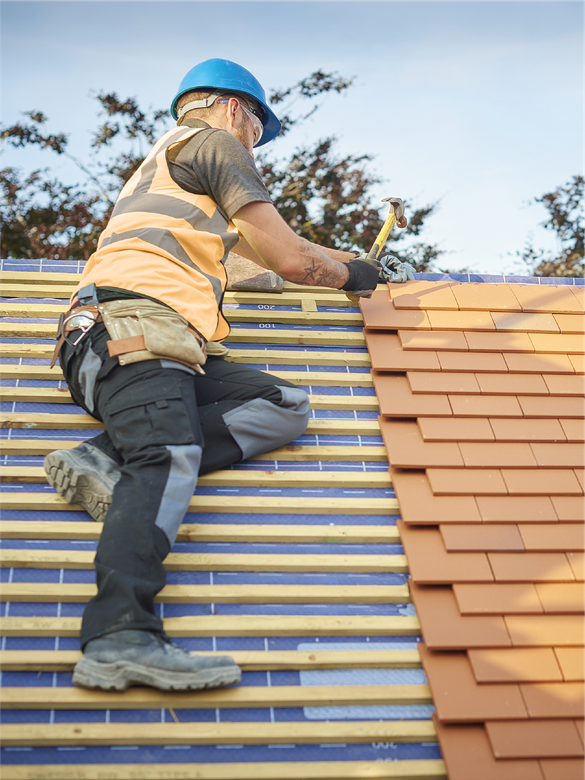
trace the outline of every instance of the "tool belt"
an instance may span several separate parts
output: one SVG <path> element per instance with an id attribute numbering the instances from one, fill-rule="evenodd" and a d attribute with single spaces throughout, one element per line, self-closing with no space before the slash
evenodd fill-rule
<path id="1" fill-rule="evenodd" d="M 148 360 L 172 360 L 183 364 L 202 374 L 206 358 L 205 343 L 202 337 L 191 327 L 186 319 L 173 310 L 159 303 L 143 298 L 107 302 L 86 306 L 79 306 L 67 312 L 60 324 L 57 336 L 58 340 L 51 366 L 55 364 L 60 350 L 69 333 L 79 328 L 82 332 L 72 344 L 77 344 L 94 324 L 102 321 L 111 338 L 107 343 L 109 356 L 117 357 L 120 366 Z"/>

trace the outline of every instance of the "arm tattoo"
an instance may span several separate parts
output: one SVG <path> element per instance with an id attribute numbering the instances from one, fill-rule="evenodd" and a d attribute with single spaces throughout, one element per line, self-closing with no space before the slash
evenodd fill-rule
<path id="1" fill-rule="evenodd" d="M 315 251 L 311 246 L 303 245 L 301 251 L 304 255 L 309 255 L 303 269 L 304 274 L 295 281 L 299 284 L 338 288 L 344 284 L 346 280 L 345 274 L 346 272 L 343 264 L 331 259 L 324 255 L 315 257 Z"/>

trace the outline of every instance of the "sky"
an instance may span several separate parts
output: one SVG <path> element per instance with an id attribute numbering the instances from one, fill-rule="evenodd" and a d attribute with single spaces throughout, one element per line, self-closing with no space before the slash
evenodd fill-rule
<path id="1" fill-rule="evenodd" d="M 371 191 L 376 205 L 386 196 L 399 196 L 416 207 L 438 202 L 436 212 L 429 218 L 422 238 L 446 251 L 439 266 L 488 273 L 520 272 L 517 257 L 531 234 L 537 247 L 555 249 L 555 237 L 539 225 L 547 217 L 543 206 L 530 202 L 583 173 L 583 2 L 461 1 L 293 2 L 153 1 L 103 2 L 1 1 L 0 6 L 1 81 L 1 122 L 6 126 L 20 120 L 22 111 L 39 110 L 48 116 L 47 130 L 70 134 L 70 152 L 87 160 L 90 139 L 99 122 L 95 92 L 116 91 L 121 98 L 136 97 L 140 107 L 167 108 L 182 78 L 197 63 L 213 57 L 232 59 L 250 70 L 268 91 L 289 86 L 319 69 L 355 80 L 346 94 L 327 96 L 316 115 L 286 137 L 262 148 L 279 158 L 299 146 L 335 134 L 338 155 L 372 155 L 371 170 L 384 181 Z M 6 148 L 1 163 L 26 170 L 51 165 L 70 182 L 80 179 L 80 173 L 56 155 Z"/>

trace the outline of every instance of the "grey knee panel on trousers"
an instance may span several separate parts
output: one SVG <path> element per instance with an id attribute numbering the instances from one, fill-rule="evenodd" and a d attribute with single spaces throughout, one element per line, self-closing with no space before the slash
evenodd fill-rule
<path id="1" fill-rule="evenodd" d="M 230 433 L 242 451 L 244 460 L 291 442 L 305 431 L 310 413 L 310 402 L 305 392 L 298 388 L 286 386 L 277 386 L 283 398 L 279 405 L 262 398 L 251 400 L 223 415 L 223 419 Z"/>
<path id="2" fill-rule="evenodd" d="M 159 507 L 155 523 L 165 534 L 171 546 L 174 542 L 196 485 L 201 460 L 202 448 L 198 445 L 167 445 L 166 449 L 171 453 L 171 463 L 168 477 Z"/>

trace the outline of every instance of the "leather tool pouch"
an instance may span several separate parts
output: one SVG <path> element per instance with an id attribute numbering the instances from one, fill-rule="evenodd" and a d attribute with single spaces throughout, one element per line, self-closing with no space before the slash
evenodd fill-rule
<path id="1" fill-rule="evenodd" d="M 187 320 L 173 310 L 155 302 L 142 298 L 100 303 L 98 307 L 111 340 L 107 342 L 109 356 L 117 356 L 120 366 L 153 359 L 162 359 L 177 361 L 203 374 L 202 366 L 206 360 L 205 346 L 202 338 L 190 326 Z"/>

